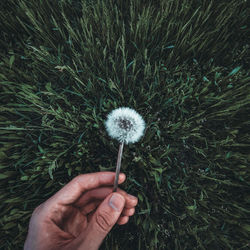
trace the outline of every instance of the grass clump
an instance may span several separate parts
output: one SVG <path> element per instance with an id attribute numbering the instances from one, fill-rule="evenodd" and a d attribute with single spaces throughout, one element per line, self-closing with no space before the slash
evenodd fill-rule
<path id="1" fill-rule="evenodd" d="M 97 1 L 54 1 L 50 0 L 40 1 L 1 1 L 0 21 L 1 25 L 0 54 L 0 179 L 0 211 L 1 237 L 0 244 L 3 249 L 22 249 L 27 232 L 30 216 L 35 207 L 47 199 L 74 177 L 82 173 L 101 171 L 115 171 L 118 143 L 111 141 L 105 131 L 104 122 L 108 113 L 117 107 L 126 106 L 133 108 L 144 117 L 147 125 L 145 134 L 139 143 L 125 147 L 123 155 L 122 171 L 127 175 L 127 182 L 120 187 L 139 198 L 139 204 L 135 215 L 126 226 L 115 227 L 102 245 L 104 249 L 246 249 L 249 245 L 249 219 L 250 188 L 249 159 L 250 139 L 249 131 L 250 93 L 249 59 L 247 39 L 249 32 L 247 21 L 249 10 L 245 1 Z"/>

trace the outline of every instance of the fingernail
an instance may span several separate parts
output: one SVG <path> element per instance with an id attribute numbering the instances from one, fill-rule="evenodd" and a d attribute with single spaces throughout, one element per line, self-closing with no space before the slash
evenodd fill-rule
<path id="1" fill-rule="evenodd" d="M 116 193 L 113 193 L 109 201 L 109 206 L 111 206 L 114 210 L 119 211 L 121 211 L 123 209 L 124 205 L 124 198 L 120 195 Z"/>

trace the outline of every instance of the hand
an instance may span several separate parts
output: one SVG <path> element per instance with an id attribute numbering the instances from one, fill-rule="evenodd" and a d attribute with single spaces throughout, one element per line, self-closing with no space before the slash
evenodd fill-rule
<path id="1" fill-rule="evenodd" d="M 129 195 L 124 191 L 118 188 L 117 192 L 112 193 L 115 173 L 111 172 L 100 172 L 96 173 L 84 174 L 76 177 L 66 185 L 53 196 L 36 208 L 33 213 L 30 221 L 28 235 L 24 246 L 24 250 L 77 250 L 97 250 L 108 233 L 116 223 L 120 225 L 126 224 L 135 211 L 135 207 L 138 201 L 136 197 Z M 124 174 L 119 174 L 119 184 L 124 182 L 126 177 Z"/>

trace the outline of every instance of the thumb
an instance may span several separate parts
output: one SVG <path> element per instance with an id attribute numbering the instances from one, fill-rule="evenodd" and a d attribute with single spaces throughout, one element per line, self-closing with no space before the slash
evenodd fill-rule
<path id="1" fill-rule="evenodd" d="M 119 218 L 122 212 L 125 205 L 125 198 L 121 195 L 116 192 L 111 194 L 106 197 L 106 198 L 99 206 L 95 213 L 91 219 L 85 232 L 84 239 L 84 244 L 86 244 L 87 249 L 91 250 L 94 249 L 98 249 L 106 236 L 115 224 Z M 81 248 L 84 249 L 86 248 Z"/>

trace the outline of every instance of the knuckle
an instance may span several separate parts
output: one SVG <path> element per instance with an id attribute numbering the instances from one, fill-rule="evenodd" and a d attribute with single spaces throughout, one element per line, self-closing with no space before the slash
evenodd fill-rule
<path id="1" fill-rule="evenodd" d="M 79 174 L 79 175 L 73 178 L 73 180 L 78 181 L 85 175 L 83 174 Z"/>
<path id="2" fill-rule="evenodd" d="M 106 212 L 102 213 L 98 213 L 96 217 L 96 221 L 101 230 L 105 231 L 103 232 L 108 232 L 112 226 L 112 223 L 110 219 L 110 215 Z"/>
<path id="3" fill-rule="evenodd" d="M 39 214 L 42 208 L 42 204 L 38 205 L 40 206 L 37 206 L 33 212 L 34 215 L 35 213 L 35 215 Z"/>
<path id="4" fill-rule="evenodd" d="M 79 184 L 80 182 L 81 184 L 81 181 L 86 174 L 79 174 L 79 175 L 74 177 L 71 181 L 71 182 Z"/>
<path id="5" fill-rule="evenodd" d="M 32 214 L 33 217 L 36 216 L 34 217 L 41 216 L 42 212 L 44 211 L 44 207 L 45 207 L 44 203 L 41 203 L 40 205 L 36 207 Z"/>
<path id="6" fill-rule="evenodd" d="M 82 175 L 82 174 L 75 177 L 70 181 L 73 183 L 77 183 L 78 185 L 81 179 Z"/>

